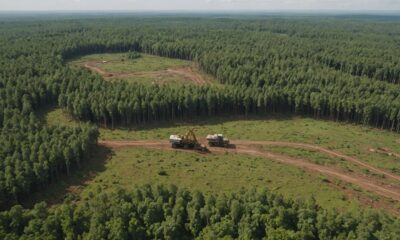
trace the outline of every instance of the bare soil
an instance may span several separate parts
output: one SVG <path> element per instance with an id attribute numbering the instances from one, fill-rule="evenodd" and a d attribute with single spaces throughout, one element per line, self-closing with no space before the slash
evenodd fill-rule
<path id="1" fill-rule="evenodd" d="M 101 74 L 105 79 L 123 79 L 133 77 L 152 77 L 156 78 L 169 77 L 179 77 L 192 82 L 197 85 L 204 85 L 210 83 L 202 75 L 195 71 L 190 67 L 168 68 L 167 70 L 153 71 L 134 72 L 128 73 L 124 73 L 108 72 L 103 69 L 99 66 L 104 62 L 92 61 L 90 62 L 85 62 L 83 66 L 89 69 L 93 72 Z"/>
<path id="2" fill-rule="evenodd" d="M 394 156 L 398 158 L 400 158 L 400 154 L 399 154 L 388 148 L 384 147 L 380 148 L 378 148 L 377 151 L 388 155 L 390 156 Z"/>

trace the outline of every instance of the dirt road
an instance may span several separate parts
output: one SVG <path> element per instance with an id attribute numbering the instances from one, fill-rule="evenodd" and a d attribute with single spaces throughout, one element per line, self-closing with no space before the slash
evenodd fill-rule
<path id="1" fill-rule="evenodd" d="M 324 175 L 339 179 L 345 182 L 357 185 L 364 190 L 372 192 L 385 197 L 400 201 L 400 186 L 395 186 L 384 183 L 376 179 L 351 172 L 346 172 L 339 168 L 332 166 L 326 166 L 315 164 L 305 159 L 295 158 L 262 150 L 255 148 L 255 145 L 263 145 L 286 146 L 300 148 L 312 149 L 332 156 L 339 157 L 368 168 L 372 171 L 383 174 L 396 180 L 400 180 L 399 176 L 387 173 L 387 172 L 369 165 L 355 158 L 347 156 L 343 154 L 314 145 L 308 144 L 283 142 L 263 141 L 248 141 L 241 140 L 232 142 L 236 145 L 236 148 L 229 149 L 223 148 L 212 148 L 211 153 L 222 154 L 226 152 L 237 154 L 249 155 L 266 158 L 299 167 L 311 171 L 320 173 Z M 102 145 L 114 148 L 123 147 L 138 147 L 162 150 L 179 151 L 189 151 L 191 150 L 177 149 L 172 149 L 167 141 L 158 140 L 150 141 L 145 140 L 139 141 L 108 141 L 106 140 L 98 142 Z"/>
<path id="2" fill-rule="evenodd" d="M 94 72 L 101 74 L 105 79 L 122 79 L 132 77 L 147 77 L 162 78 L 163 76 L 167 77 L 172 77 L 176 76 L 192 82 L 197 85 L 204 85 L 210 83 L 204 79 L 200 74 L 194 71 L 191 67 L 169 68 L 167 70 L 153 71 L 134 72 L 128 73 L 120 73 L 108 72 L 99 67 L 99 66 L 104 63 L 96 61 L 90 62 L 85 62 L 83 66 L 89 69 Z"/>
<path id="3" fill-rule="evenodd" d="M 109 73 L 98 67 L 98 65 L 102 63 L 98 62 L 86 62 L 84 65 L 84 67 L 89 69 L 102 75 L 106 75 Z"/>
<path id="4" fill-rule="evenodd" d="M 243 144 L 265 145 L 278 146 L 291 147 L 296 148 L 307 149 L 317 151 L 326 154 L 330 156 L 341 158 L 345 160 L 366 168 L 378 174 L 382 174 L 386 177 L 394 179 L 400 181 L 400 176 L 384 170 L 377 168 L 366 163 L 356 158 L 345 155 L 339 152 L 327 149 L 317 145 L 301 143 L 286 142 L 278 141 L 241 141 L 239 140 L 234 143 Z"/>
<path id="5" fill-rule="evenodd" d="M 182 68 L 168 69 L 167 72 L 182 76 L 183 77 L 190 80 L 197 85 L 204 85 L 208 83 L 201 75 L 193 71 L 194 70 L 190 67 L 186 67 Z"/>

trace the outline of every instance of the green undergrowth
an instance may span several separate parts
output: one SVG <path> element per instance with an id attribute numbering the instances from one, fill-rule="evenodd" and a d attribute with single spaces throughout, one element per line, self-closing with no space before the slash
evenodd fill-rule
<path id="1" fill-rule="evenodd" d="M 73 66 L 77 66 L 81 65 L 86 62 L 96 61 L 100 62 L 107 61 L 101 65 L 101 68 L 108 72 L 123 73 L 165 70 L 172 67 L 186 67 L 192 65 L 193 63 L 185 60 L 168 58 L 144 54 L 140 58 L 134 59 L 128 59 L 128 53 L 110 53 L 106 54 L 95 54 L 84 56 L 69 63 L 69 64 Z"/>
<path id="2" fill-rule="evenodd" d="M 301 169 L 263 158 L 229 154 L 221 155 L 205 155 L 167 151 L 159 151 L 131 148 L 117 148 L 103 170 L 86 187 L 80 186 L 81 198 L 86 198 L 90 192 L 96 192 L 99 188 L 103 191 L 110 191 L 116 186 L 121 186 L 128 189 L 135 185 L 159 183 L 169 183 L 193 189 L 204 191 L 217 191 L 227 192 L 250 186 L 265 187 L 289 197 L 306 199 L 312 196 L 316 198 L 319 204 L 325 207 L 357 210 L 359 205 L 357 200 L 349 200 L 345 193 L 340 190 L 345 184 L 318 174 L 306 172 Z M 221 117 L 174 123 L 150 124 L 133 128 L 108 129 L 100 128 L 100 140 L 159 140 L 164 138 L 166 142 L 170 134 L 181 134 L 193 127 L 199 139 L 204 142 L 206 134 L 213 133 L 222 133 L 234 141 L 238 139 L 247 140 L 265 140 L 299 142 L 320 145 L 356 157 L 375 166 L 388 169 L 393 168 L 400 168 L 400 163 L 395 157 L 369 151 L 370 148 L 377 148 L 384 146 L 400 152 L 397 141 L 400 135 L 382 130 L 347 124 L 301 117 L 277 115 L 269 117 L 249 119 L 226 117 Z M 347 171 L 371 175 L 366 169 L 339 158 L 331 157 L 323 153 L 302 149 L 272 146 L 262 146 L 263 149 L 289 156 L 302 158 L 318 164 L 337 166 Z M 62 109 L 52 108 L 40 113 L 42 121 L 49 125 L 55 125 L 59 124 L 71 126 L 78 125 L 78 121 L 71 119 Z M 345 185 L 351 191 L 359 192 L 365 197 L 372 200 L 380 198 L 371 193 L 361 192 L 355 185 Z M 392 183 L 389 179 L 380 179 Z"/>
<path id="3" fill-rule="evenodd" d="M 262 146 L 261 149 L 276 153 L 281 154 L 295 158 L 303 159 L 308 160 L 313 163 L 320 165 L 333 166 L 338 166 L 345 169 L 350 172 L 358 171 L 363 170 L 359 166 L 342 158 L 330 156 L 326 154 L 313 150 L 297 148 L 282 146 Z"/>
<path id="4" fill-rule="evenodd" d="M 110 80 L 121 80 L 133 83 L 152 84 L 193 84 L 193 82 L 182 74 L 176 74 L 166 71 L 169 69 L 190 69 L 195 75 L 199 76 L 209 83 L 217 84 L 217 81 L 212 77 L 198 69 L 195 63 L 191 61 L 163 57 L 145 54 L 141 54 L 141 57 L 133 59 L 129 59 L 127 53 L 111 53 L 107 54 L 95 54 L 89 55 L 70 61 L 68 64 L 73 67 L 83 67 L 88 63 L 94 65 L 103 71 L 108 72 L 102 76 Z"/>
<path id="5" fill-rule="evenodd" d="M 230 117 L 224 117 L 206 118 L 190 121 L 178 121 L 174 123 L 149 124 L 130 128 L 120 128 L 112 130 L 110 129 L 100 128 L 101 135 L 99 139 L 116 140 L 129 140 L 164 139 L 167 141 L 170 134 L 182 134 L 186 133 L 188 129 L 194 128 L 198 137 L 203 141 L 206 135 L 212 133 L 222 133 L 227 137 L 234 140 L 263 140 L 297 142 L 319 145 L 333 150 L 341 152 L 347 155 L 356 157 L 372 165 L 395 173 L 400 174 L 400 158 L 393 155 L 391 156 L 377 152 L 372 152 L 371 149 L 387 148 L 392 150 L 393 152 L 400 153 L 400 134 L 395 133 L 384 130 L 350 124 L 302 117 L 281 115 L 272 115 L 274 116 L 259 117 L 246 119 L 241 117 L 236 118 Z M 67 114 L 60 109 L 52 109 L 47 112 L 42 113 L 43 117 L 48 124 L 62 124 L 71 126 L 78 123 L 70 118 Z"/>
<path id="6" fill-rule="evenodd" d="M 301 169 L 276 162 L 268 159 L 231 154 L 217 155 L 209 154 L 205 155 L 193 153 L 140 149 L 141 148 L 120 148 L 115 150 L 114 154 L 105 166 L 105 170 L 98 175 L 88 186 L 84 188 L 81 196 L 84 200 L 92 192 L 96 192 L 100 188 L 102 192 L 112 191 L 116 186 L 129 189 L 136 185 L 151 184 L 173 184 L 193 190 L 198 190 L 206 192 L 236 192 L 243 188 L 267 188 L 292 198 L 299 199 L 307 199 L 314 197 L 321 206 L 348 210 L 353 211 L 359 207 L 357 201 L 348 198 L 341 192 L 329 186 L 324 177 L 307 172 Z"/>

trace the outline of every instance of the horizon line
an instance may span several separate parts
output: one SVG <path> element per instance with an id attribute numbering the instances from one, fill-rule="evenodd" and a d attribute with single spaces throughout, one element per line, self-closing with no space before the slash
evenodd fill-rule
<path id="1" fill-rule="evenodd" d="M 107 9 L 101 9 L 93 10 L 89 9 L 75 10 L 39 10 L 35 9 L 31 10 L 15 10 L 0 10 L 0 13 L 222 13 L 226 14 L 232 13 L 236 14 L 239 13 L 334 13 L 339 14 L 343 13 L 372 14 L 387 13 L 396 14 L 400 14 L 400 10 L 378 10 L 344 9 L 267 9 L 263 10 L 253 9 L 242 9 L 240 10 L 234 9 L 178 9 L 174 10 L 162 9 L 157 10 L 143 9 L 132 10 L 120 9 L 111 10 Z"/>

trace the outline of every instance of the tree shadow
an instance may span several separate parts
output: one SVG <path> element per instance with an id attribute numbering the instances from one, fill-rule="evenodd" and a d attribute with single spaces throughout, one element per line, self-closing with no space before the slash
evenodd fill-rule
<path id="1" fill-rule="evenodd" d="M 169 128 L 187 126 L 195 125 L 202 126 L 219 125 L 224 123 L 242 121 L 263 121 L 268 120 L 283 121 L 290 120 L 297 117 L 305 118 L 310 116 L 303 116 L 296 114 L 283 114 L 277 113 L 275 114 L 251 115 L 246 116 L 244 115 L 229 115 L 209 116 L 205 117 L 203 116 L 191 118 L 179 119 L 164 121 L 154 122 L 150 122 L 138 124 L 127 126 L 121 126 L 121 125 L 114 127 L 114 129 L 109 128 L 105 128 L 101 125 L 97 126 L 104 129 L 115 130 L 119 130 L 140 131 L 151 130 L 155 128 Z"/>
<path id="2" fill-rule="evenodd" d="M 43 125 L 47 125 L 47 121 L 46 116 L 51 112 L 58 109 L 57 105 L 55 104 L 47 104 L 45 105 L 44 105 L 34 111 L 35 115 L 39 122 Z"/>
<path id="3" fill-rule="evenodd" d="M 65 197 L 69 194 L 76 195 L 80 193 L 82 189 L 90 183 L 97 175 L 105 170 L 105 164 L 111 157 L 115 153 L 109 148 L 101 145 L 97 145 L 91 152 L 91 156 L 86 161 L 82 163 L 80 167 L 76 167 L 69 176 L 65 175 L 61 177 L 53 183 L 47 186 L 43 190 L 30 194 L 30 198 L 22 199 L 21 201 L 21 205 L 27 208 L 31 208 L 37 203 L 44 201 L 50 206 L 62 203 Z"/>

